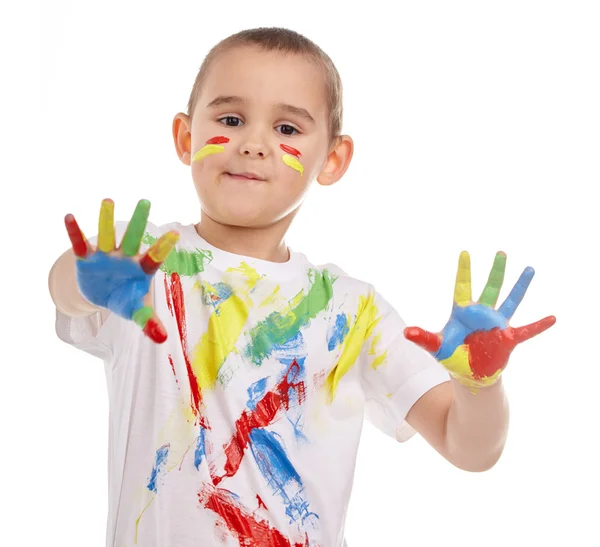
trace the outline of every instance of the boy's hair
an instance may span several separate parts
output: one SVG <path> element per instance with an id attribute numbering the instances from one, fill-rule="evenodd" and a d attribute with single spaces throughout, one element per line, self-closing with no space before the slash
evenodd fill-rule
<path id="1" fill-rule="evenodd" d="M 302 55 L 312 60 L 323 73 L 325 78 L 329 120 L 329 135 L 331 142 L 341 134 L 343 110 L 342 101 L 342 85 L 340 76 L 330 57 L 318 46 L 313 42 L 299 33 L 288 29 L 277 27 L 261 27 L 241 31 L 226 38 L 217 44 L 209 51 L 202 64 L 196 77 L 189 99 L 187 107 L 187 114 L 191 119 L 204 80 L 212 63 L 220 54 L 240 46 L 253 46 L 258 47 L 268 52 L 273 51 Z"/>

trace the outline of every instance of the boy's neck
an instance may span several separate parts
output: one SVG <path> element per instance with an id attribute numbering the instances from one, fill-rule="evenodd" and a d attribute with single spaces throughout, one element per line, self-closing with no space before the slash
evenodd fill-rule
<path id="1" fill-rule="evenodd" d="M 196 232 L 206 241 L 217 248 L 234 254 L 251 257 L 272 262 L 283 263 L 290 259 L 290 253 L 284 241 L 284 237 L 297 211 L 291 213 L 279 221 L 267 227 L 262 228 L 242 227 L 223 224 L 216 222 L 202 211 L 201 216 L 201 221 L 195 225 Z"/>

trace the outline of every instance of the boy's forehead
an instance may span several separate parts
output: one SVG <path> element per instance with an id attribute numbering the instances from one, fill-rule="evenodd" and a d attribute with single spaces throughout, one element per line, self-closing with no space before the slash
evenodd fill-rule
<path id="1" fill-rule="evenodd" d="M 313 116 L 325 115 L 327 110 L 325 79 L 323 72 L 309 59 L 300 55 L 263 51 L 253 47 L 238 47 L 220 54 L 211 64 L 203 84 L 199 103 L 204 107 L 219 96 L 240 96 L 250 103 L 283 103 L 292 104 L 309 110 Z"/>

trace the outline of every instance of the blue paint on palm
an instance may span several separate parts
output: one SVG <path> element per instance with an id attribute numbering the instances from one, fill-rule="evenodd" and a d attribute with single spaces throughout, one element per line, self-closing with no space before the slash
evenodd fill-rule
<path id="1" fill-rule="evenodd" d="M 434 355 L 436 359 L 440 361 L 449 357 L 453 354 L 457 347 L 464 344 L 466 338 L 471 332 L 484 330 L 487 331 L 497 327 L 504 329 L 508 326 L 508 319 L 499 312 L 490 307 L 476 303 L 465 307 L 454 304 L 450 319 L 442 331 L 443 339 L 442 343 L 438 352 Z"/>
<path id="2" fill-rule="evenodd" d="M 123 318 L 130 319 L 136 311 L 143 307 L 143 299 L 149 290 L 151 280 L 153 276 L 144 272 L 139 264 L 126 257 L 113 256 L 97 251 L 85 259 L 76 261 L 77 282 L 82 295 L 94 305 L 107 309 Z"/>

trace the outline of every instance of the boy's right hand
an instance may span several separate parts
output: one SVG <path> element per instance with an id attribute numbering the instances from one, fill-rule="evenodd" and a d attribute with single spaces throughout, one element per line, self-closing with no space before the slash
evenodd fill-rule
<path id="1" fill-rule="evenodd" d="M 149 291 L 152 278 L 174 247 L 179 237 L 177 231 L 171 231 L 164 234 L 141 256 L 139 251 L 150 211 L 150 202 L 146 200 L 139 201 L 128 226 L 120 246 L 116 247 L 114 224 L 114 202 L 109 199 L 104 199 L 100 210 L 97 250 L 89 243 L 80 229 L 73 215 L 69 214 L 65 216 L 65 224 L 76 258 L 76 276 L 79 289 L 84 298 L 94 305 L 108 310 L 126 319 L 132 320 L 140 326 L 148 337 L 158 344 L 164 342 L 167 337 L 166 330 L 151 305 Z"/>

